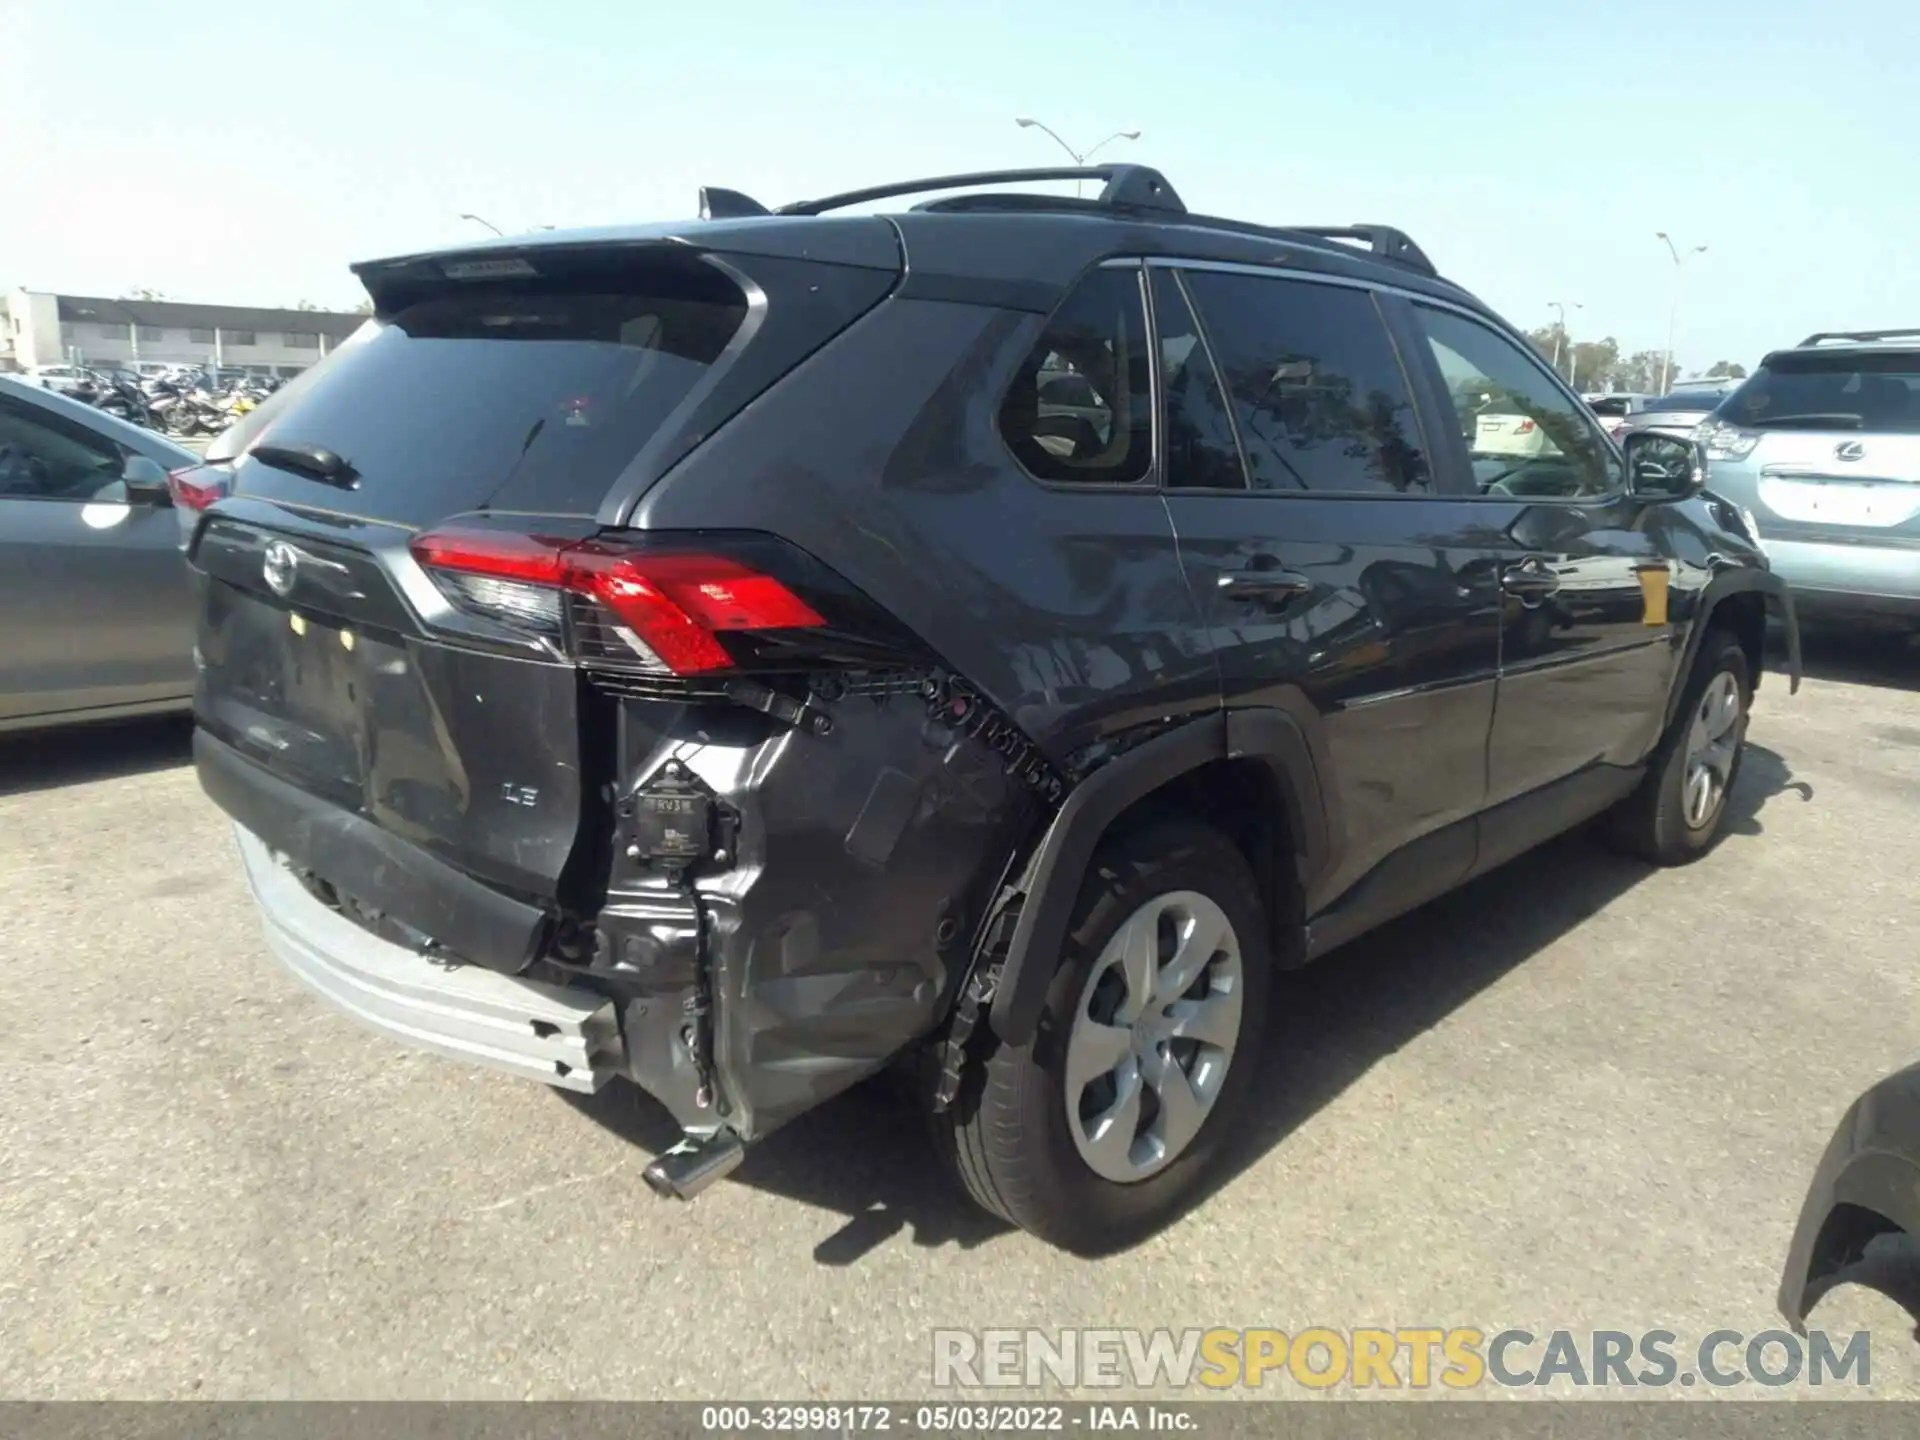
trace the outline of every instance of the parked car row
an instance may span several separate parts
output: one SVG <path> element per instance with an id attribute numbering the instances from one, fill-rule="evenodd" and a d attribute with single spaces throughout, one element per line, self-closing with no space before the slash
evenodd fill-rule
<path id="1" fill-rule="evenodd" d="M 217 434 L 281 387 L 281 380 L 240 371 L 219 371 L 210 367 L 172 366 L 131 369 L 97 369 L 68 365 L 34 367 L 19 377 L 19 381 L 87 403 L 129 423 L 186 437 Z"/>

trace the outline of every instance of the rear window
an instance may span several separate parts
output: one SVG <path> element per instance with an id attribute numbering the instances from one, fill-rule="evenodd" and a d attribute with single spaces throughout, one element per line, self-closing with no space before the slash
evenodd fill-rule
<path id="1" fill-rule="evenodd" d="M 1597 415 L 1605 417 L 1620 417 L 1628 414 L 1632 403 L 1631 397 L 1619 396 L 1598 398 L 1590 403 L 1590 409 Z"/>
<path id="2" fill-rule="evenodd" d="M 1670 393 L 1666 396 L 1648 401 L 1644 408 L 1647 412 L 1681 411 L 1710 412 L 1716 407 L 1728 392 L 1721 390 L 1693 390 Z"/>
<path id="3" fill-rule="evenodd" d="M 362 477 L 350 499 L 317 484 L 254 464 L 243 473 L 239 489 L 301 495 L 312 502 L 417 526 L 474 509 L 591 515 L 628 464 L 703 378 L 738 330 L 747 311 L 744 296 L 725 276 L 704 266 L 622 284 L 539 290 L 491 288 L 434 294 L 370 324 L 245 421 L 216 448 L 233 454 L 269 429 L 276 444 L 314 444 L 342 455 Z"/>
<path id="4" fill-rule="evenodd" d="M 1716 412 L 1719 420 L 1750 429 L 1827 429 L 1920 434 L 1920 356 L 1913 353 L 1874 354 L 1809 352 L 1775 355 L 1723 403 Z"/>
<path id="5" fill-rule="evenodd" d="M 1148 349 L 1139 270 L 1098 269 L 1085 279 L 1053 315 L 1004 397 L 999 416 L 1002 437 L 1026 470 L 1040 480 L 1068 483 L 1127 484 L 1143 481 L 1150 471 L 1152 443 L 1152 358 Z"/>

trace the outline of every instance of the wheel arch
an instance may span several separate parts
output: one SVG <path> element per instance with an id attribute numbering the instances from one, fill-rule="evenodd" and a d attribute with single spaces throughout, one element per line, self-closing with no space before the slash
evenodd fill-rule
<path id="1" fill-rule="evenodd" d="M 1780 621 L 1787 648 L 1790 693 L 1797 693 L 1801 676 L 1800 643 L 1797 618 L 1790 589 L 1782 578 L 1764 569 L 1743 568 L 1723 570 L 1703 589 L 1668 696 L 1663 734 L 1675 718 L 1685 687 L 1709 630 L 1729 630 L 1739 640 L 1747 657 L 1751 679 L 1757 689 L 1763 669 L 1766 632 L 1769 618 Z"/>
<path id="2" fill-rule="evenodd" d="M 1192 813 L 1218 825 L 1247 856 L 1267 907 L 1270 937 L 1281 963 L 1297 963 L 1302 953 L 1299 897 L 1328 859 L 1329 827 L 1310 747 L 1295 721 L 1280 711 L 1250 710 L 1208 715 L 1146 740 L 1113 759 L 1075 786 L 1042 837 L 1026 869 L 1020 913 L 1013 928 L 989 1014 L 995 1032 L 1006 1043 L 1019 1045 L 1031 1038 L 1068 932 L 1084 878 L 1103 839 L 1120 828 L 1166 813 Z"/>

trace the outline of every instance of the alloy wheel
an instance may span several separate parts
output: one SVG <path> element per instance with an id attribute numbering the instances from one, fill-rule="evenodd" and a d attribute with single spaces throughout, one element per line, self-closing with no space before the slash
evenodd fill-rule
<path id="1" fill-rule="evenodd" d="M 1068 1123 L 1081 1158 L 1101 1177 L 1117 1183 L 1137 1183 L 1165 1168 L 1192 1144 L 1218 1097 L 1239 1038 L 1244 1000 L 1244 967 L 1239 939 L 1222 907 L 1201 892 L 1179 891 L 1160 895 L 1136 910 L 1117 930 L 1093 965 L 1075 1008 L 1067 1049 L 1065 1082 Z"/>
<path id="2" fill-rule="evenodd" d="M 1683 810 L 1689 828 L 1703 830 L 1715 820 L 1724 804 L 1742 734 L 1742 699 L 1738 681 L 1730 671 L 1722 670 L 1709 682 L 1694 711 L 1688 735 L 1684 775 Z"/>

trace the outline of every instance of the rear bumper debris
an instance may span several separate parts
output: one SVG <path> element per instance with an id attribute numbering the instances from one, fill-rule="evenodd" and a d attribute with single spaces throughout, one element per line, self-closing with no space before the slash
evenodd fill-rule
<path id="1" fill-rule="evenodd" d="M 374 936 L 329 908 L 306 889 L 251 831 L 236 825 L 236 839 L 275 956 L 300 979 L 359 1021 L 405 1043 L 573 1091 L 596 1092 L 626 1067 L 614 1003 L 594 993 L 517 979 L 475 965 L 451 965 Z"/>

